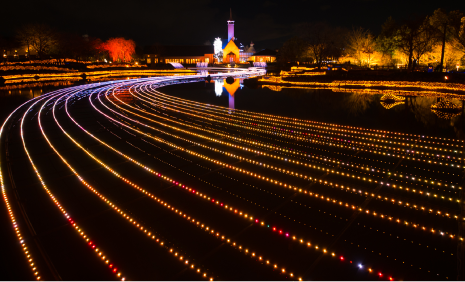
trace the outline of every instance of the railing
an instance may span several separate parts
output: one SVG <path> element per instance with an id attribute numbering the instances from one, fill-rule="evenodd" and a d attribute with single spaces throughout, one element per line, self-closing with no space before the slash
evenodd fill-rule
<path id="1" fill-rule="evenodd" d="M 204 68 L 208 67 L 208 63 L 206 62 L 197 62 L 196 65 L 197 68 Z"/>
<path id="2" fill-rule="evenodd" d="M 253 66 L 256 67 L 267 67 L 267 66 L 266 62 L 253 62 Z"/>

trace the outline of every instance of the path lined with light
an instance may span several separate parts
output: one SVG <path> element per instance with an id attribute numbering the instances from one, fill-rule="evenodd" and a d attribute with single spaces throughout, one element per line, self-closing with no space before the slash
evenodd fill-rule
<path id="1" fill-rule="evenodd" d="M 20 131 L 24 151 L 42 188 L 89 250 L 82 249 L 84 258 L 89 251 L 101 260 L 102 271 L 110 271 L 116 279 L 151 279 L 133 269 L 122 248 L 114 245 L 110 255 L 95 243 L 100 239 L 90 239 L 91 234 L 98 234 L 98 230 L 84 230 L 65 208 L 67 200 L 61 201 L 54 191 L 62 193 L 54 182 L 47 183 L 50 176 L 43 178 L 40 172 L 45 169 L 34 160 L 40 157 L 36 148 L 29 153 L 33 138 L 42 137 L 51 152 L 58 157 L 53 166 L 64 166 L 80 184 L 83 193 L 88 193 L 103 205 L 120 219 L 111 223 L 120 230 L 127 229 L 140 247 L 154 245 L 161 246 L 163 252 L 156 251 L 159 257 L 174 258 L 173 269 L 183 269 L 170 276 L 188 275 L 209 280 L 230 279 L 227 269 L 235 269 L 236 264 L 263 276 L 282 280 L 321 279 L 323 271 L 311 265 L 317 261 L 339 271 L 328 275 L 352 275 L 353 279 L 389 280 L 417 277 L 430 280 L 455 279 L 454 267 L 440 267 L 455 264 L 457 244 L 464 244 L 456 224 L 464 220 L 460 212 L 462 186 L 460 176 L 463 165 L 463 141 L 295 119 L 209 105 L 163 94 L 160 86 L 199 80 L 199 76 L 151 78 L 104 83 L 77 87 L 38 98 L 22 114 Z M 7 209 L 27 259 L 33 261 L 23 238 L 31 235 L 19 231 L 7 196 L 3 170 L 0 179 Z M 177 230 L 196 230 L 192 236 L 209 244 L 196 250 L 191 249 L 191 234 L 178 234 L 174 240 L 169 237 Z M 111 189 L 99 182 L 80 164 L 82 160 L 100 171 L 101 178 L 112 184 Z M 177 226 L 160 225 L 151 219 L 159 217 L 172 218 Z M 129 203 L 143 200 L 146 208 L 159 211 L 153 215 Z M 366 227 L 374 237 L 364 240 L 355 235 Z M 423 170 L 427 165 L 434 166 L 435 179 L 431 180 Z M 134 195 L 134 200 L 121 198 L 113 189 Z M 412 243 L 397 250 L 397 237 Z M 32 263 L 31 268 L 38 281 L 42 277 Z M 256 75 L 257 71 L 239 72 L 234 75 Z M 34 127 L 39 130 L 35 135 L 23 134 Z M 427 260 L 421 254 L 426 251 L 435 255 Z M 308 256 L 309 262 L 300 260 L 300 256 Z M 386 246 L 392 247 L 386 257 Z M 265 245 L 268 239 L 274 245 Z M 0 138 L 7 120 L 0 131 Z"/>

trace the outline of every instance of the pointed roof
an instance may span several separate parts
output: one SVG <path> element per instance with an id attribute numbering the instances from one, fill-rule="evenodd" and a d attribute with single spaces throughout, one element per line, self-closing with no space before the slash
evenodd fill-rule
<path id="1" fill-rule="evenodd" d="M 232 42 L 233 45 L 238 49 L 239 49 L 237 45 L 234 41 L 234 38 L 233 38 L 229 41 L 224 41 L 222 45 L 223 45 L 222 47 L 223 51 L 226 47 L 227 46 Z"/>
<path id="2" fill-rule="evenodd" d="M 229 21 L 234 21 L 232 17 L 232 10 L 230 7 L 230 16 Z"/>

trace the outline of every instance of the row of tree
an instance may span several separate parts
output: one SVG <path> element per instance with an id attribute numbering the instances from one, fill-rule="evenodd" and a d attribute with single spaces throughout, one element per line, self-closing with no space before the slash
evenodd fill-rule
<path id="1" fill-rule="evenodd" d="M 0 47 L 2 50 L 14 50 L 23 49 L 27 50 L 28 55 L 35 54 L 38 59 L 48 58 L 51 56 L 55 58 L 70 58 L 79 61 L 102 61 L 107 58 L 115 62 L 131 62 L 136 50 L 136 45 L 134 41 L 121 38 L 112 38 L 104 42 L 101 39 L 69 33 L 58 32 L 49 26 L 44 24 L 27 24 L 17 30 L 15 38 L 9 39 L 0 39 Z"/>
<path id="2" fill-rule="evenodd" d="M 449 70 L 464 58 L 465 52 L 465 17 L 461 11 L 452 11 L 448 13 L 439 8 L 431 15 L 424 17 L 414 17 L 397 23 L 391 16 L 383 25 L 380 34 L 376 37 L 368 30 L 361 28 L 354 28 L 350 30 L 343 28 L 330 26 L 325 23 L 313 23 L 303 25 L 299 36 L 292 38 L 284 43 L 279 53 L 281 62 L 297 61 L 317 63 L 320 67 L 326 61 L 341 61 L 355 63 L 361 66 L 405 64 L 410 71 L 420 64 L 434 66 L 441 71 L 446 65 Z"/>

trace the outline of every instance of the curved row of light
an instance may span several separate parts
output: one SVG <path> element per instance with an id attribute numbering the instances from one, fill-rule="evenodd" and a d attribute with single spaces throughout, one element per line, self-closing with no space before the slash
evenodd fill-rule
<path id="1" fill-rule="evenodd" d="M 125 124 L 119 123 L 123 125 Z M 126 125 L 126 127 L 127 127 L 127 126 Z"/>
<path id="2" fill-rule="evenodd" d="M 198 154 L 194 151 L 183 149 L 189 153 L 205 159 L 218 164 L 222 163 L 221 164 L 226 167 L 258 178 L 259 179 L 265 180 L 264 176 L 257 175 L 257 174 L 250 171 L 243 170 L 237 167 L 232 166 L 210 158 L 204 155 Z M 142 116 L 136 113 L 123 109 L 108 98 L 108 95 L 106 95 L 107 100 L 115 106 L 125 111 L 148 120 L 164 125 L 164 124 L 148 118 Z M 132 121 L 140 124 L 146 127 L 180 139 L 183 139 L 178 136 L 152 127 L 135 120 L 130 119 Z M 331 182 L 315 179 L 310 178 L 310 180 L 319 181 L 320 183 L 330 187 L 335 187 L 333 186 L 344 188 L 344 185 L 334 184 Z M 280 186 L 288 187 L 292 187 L 302 193 L 302 188 L 294 187 L 285 183 L 279 182 Z M 197 136 L 201 136 L 187 131 L 176 128 L 177 127 L 167 126 L 169 127 L 189 134 Z M 222 144 L 226 144 L 225 142 L 211 138 L 205 137 L 205 139 L 216 142 Z M 128 120 L 129 118 L 109 108 L 108 109 L 110 110 Z M 269 181 L 274 184 L 278 185 L 278 181 L 267 178 L 266 181 Z M 402 201 L 395 200 L 393 201 L 397 203 L 402 206 L 405 204 L 407 204 Z M 445 213 L 447 217 L 451 217 L 449 214 L 438 210 L 437 213 L 439 215 Z M 407 224 L 411 224 L 415 227 L 420 226 L 419 224 L 403 221 Z M 342 203 L 341 201 L 334 199 L 330 199 L 326 199 L 335 203 L 338 202 Z M 196 144 L 198 144 L 192 141 L 187 139 L 182 140 Z M 228 154 L 218 150 L 216 151 L 227 155 Z M 364 192 L 366 196 L 370 196 L 368 192 Z M 124 103 L 123 101 L 119 100 L 119 98 L 115 96 L 115 99 L 117 99 L 121 102 Z M 129 105 L 126 105 L 137 110 L 140 110 Z M 425 230 L 427 229 L 424 225 L 421 229 Z M 352 205 L 350 205 L 353 209 L 358 208 Z M 236 157 L 242 160 L 246 158 L 240 157 Z M 326 198 L 326 197 L 316 194 L 314 195 L 321 196 L 321 197 Z M 349 207 L 348 202 L 344 206 Z M 242 147 L 233 145 L 237 148 L 241 148 Z M 453 218 L 458 219 L 458 216 L 454 216 Z M 261 153 L 256 151 L 255 151 L 251 151 L 255 153 Z M 381 215 L 381 219 L 385 217 L 384 215 Z M 359 190 L 359 193 L 362 194 L 361 190 Z M 204 148 L 212 148 L 208 146 Z M 421 210 L 425 210 L 424 206 Z M 374 212 L 374 216 L 378 213 Z M 312 195 L 315 193 L 309 192 Z M 182 147 L 177 146 L 178 149 Z M 454 237 L 452 234 L 450 238 Z M 216 150 L 213 147 L 212 150 Z M 235 156 L 230 154 L 229 156 Z M 306 189 L 304 193 L 307 193 Z M 389 216 L 385 216 L 391 219 Z M 134 130 L 136 130 L 132 128 L 128 127 Z M 165 140 L 161 142 L 166 142 Z M 411 205 L 408 203 L 409 207 Z M 400 220 L 398 218 L 398 223 Z M 165 119 L 167 118 L 161 117 Z M 380 195 L 378 199 L 382 197 L 380 197 Z M 434 230 L 433 228 L 430 230 Z"/>
<path id="3" fill-rule="evenodd" d="M 179 168 L 174 165 L 162 160 L 155 156 L 151 156 L 154 158 L 180 171 L 185 174 L 189 175 L 193 177 L 197 177 L 187 172 L 186 172 L 180 168 Z M 186 159 L 172 152 L 165 149 L 163 149 L 150 142 L 146 142 L 168 153 L 176 157 L 192 162 L 188 159 Z M 198 179 L 216 189 L 220 188 L 219 187 L 203 179 L 200 178 Z M 127 143 L 144 153 L 147 154 L 147 152 L 129 142 Z M 221 188 L 219 189 L 234 196 L 236 196 L 237 195 L 231 192 L 230 193 L 227 189 Z M 230 179 L 234 180 L 240 183 L 241 181 L 228 176 L 223 175 L 224 174 L 219 173 L 219 175 L 222 175 Z M 253 202 L 251 199 L 250 202 L 244 197 L 239 197 L 240 199 L 245 201 L 248 202 L 248 204 L 252 204 Z M 110 130 L 102 125 L 101 126 L 112 134 L 116 136 L 119 136 Z M 291 220 L 291 218 L 283 214 L 278 214 L 281 216 L 286 219 Z M 254 204 L 256 204 L 260 207 L 264 209 L 271 210 L 269 209 L 264 206 L 257 203 Z M 262 190 L 255 186 L 250 184 L 246 184 L 252 187 L 261 191 Z M 397 260 L 393 258 L 394 261 L 404 264 L 406 262 L 397 261 Z M 120 128 L 122 128 L 116 124 L 114 125 Z M 426 271 L 425 269 L 420 267 L 420 271 L 422 269 Z M 198 166 L 202 167 L 204 167 L 199 164 L 197 164 Z M 283 231 L 285 235 L 288 232 L 284 231 Z M 324 232 L 324 229 L 319 231 Z M 127 130 L 121 129 L 125 132 Z M 267 190 L 263 190 L 264 193 Z M 303 223 L 299 222 L 297 223 L 301 224 Z M 297 236 L 293 236 L 293 240 L 294 238 Z M 321 245 L 319 242 L 317 245 Z M 389 257 L 393 257 L 391 256 L 386 256 Z M 280 197 L 282 196 L 278 196 L 276 197 Z M 302 225 L 306 226 L 306 224 Z M 307 227 L 311 227 L 310 225 Z M 144 139 L 141 140 L 145 141 Z M 378 250 L 377 252 L 374 253 L 378 253 Z M 410 265 L 413 266 L 413 264 Z M 305 239 L 300 239 L 303 240 Z M 360 265 L 359 268 L 361 267 Z M 429 270 L 428 273 L 430 272 Z"/>
<path id="4" fill-rule="evenodd" d="M 413 176 L 410 180 L 415 181 L 415 180 L 419 182 L 424 181 L 429 184 L 448 187 L 450 185 L 443 183 L 439 181 L 430 181 Z M 263 143 L 252 141 L 248 143 L 252 143 L 254 145 L 259 145 L 262 147 L 274 149 L 280 148 L 278 146 L 274 147 L 276 145 L 272 145 L 273 147 L 271 147 L 265 143 Z M 292 150 L 292 154 L 302 155 L 306 156 L 306 154 L 297 150 Z M 318 159 L 324 159 L 326 162 L 331 163 L 330 157 L 325 156 L 323 157 L 318 157 Z M 192 116 L 204 118 L 206 116 L 202 115 L 191 114 Z M 162 107 L 167 109 L 175 111 L 174 109 L 166 106 Z M 142 98 L 139 97 L 137 98 L 141 100 L 149 103 L 148 101 Z M 284 152 L 289 150 L 283 148 L 279 149 Z M 217 121 L 217 120 L 209 118 L 205 118 L 211 121 Z M 405 189 L 408 191 L 413 188 L 406 187 Z M 327 168 L 321 168 L 322 170 L 327 171 Z M 338 160 L 337 160 L 338 164 L 342 162 Z M 455 185 L 451 185 L 453 186 L 451 187 L 455 189 Z M 336 171 L 332 173 L 340 173 Z M 182 109 L 184 115 L 185 113 L 183 108 L 183 110 Z M 177 118 L 178 121 L 182 119 Z M 201 127 L 197 127 L 198 130 Z M 316 158 L 313 155 L 312 158 Z M 334 162 L 335 162 L 335 160 L 331 160 Z M 386 185 L 391 185 L 387 183 Z M 408 176 L 405 177 L 408 179 Z M 341 168 L 345 169 L 345 167 Z M 186 103 L 185 100 L 184 103 Z M 303 162 L 302 165 L 304 165 Z M 373 167 L 372 170 L 374 170 Z M 385 173 L 385 171 L 382 172 Z M 377 183 L 377 181 L 374 182 Z M 461 188 L 460 186 L 459 189 Z"/>
<path id="5" fill-rule="evenodd" d="M 140 150 L 139 147 L 138 149 Z M 137 148 L 137 147 L 136 146 L 136 148 Z"/>
<path id="6" fill-rule="evenodd" d="M 31 271 L 37 280 L 43 279 L 41 278 L 37 264 L 33 261 L 33 256 L 28 245 L 28 239 L 24 237 L 23 233 L 21 231 L 21 225 L 16 218 L 12 207 L 8 198 L 7 190 L 4 182 L 3 171 L 0 169 L 0 183 L 2 190 L 2 196 L 17 238 Z M 13 111 L 4 121 L 0 130 L 0 139 L 3 137 L 7 124 L 11 119 L 14 114 L 27 104 L 36 100 L 36 104 L 40 100 L 53 96 L 61 95 L 68 91 L 79 89 L 82 90 L 94 87 L 98 85 L 101 86 L 113 83 L 115 82 L 105 82 L 84 86 L 72 87 L 72 88 L 57 90 L 32 99 L 22 104 Z M 90 241 L 90 240 L 73 220 L 72 220 L 58 201 L 51 193 L 40 178 L 40 175 L 36 169 L 34 169 L 41 183 L 55 204 L 65 216 L 74 228 L 86 241 Z M 95 244 L 91 243 L 89 246 L 95 248 Z M 116 268 L 112 266 L 112 270 L 116 272 Z M 32 106 L 25 112 L 28 113 Z M 29 161 L 32 160 L 28 154 Z M 104 258 L 99 252 L 98 255 Z M 24 147 L 27 153 L 28 153 L 26 147 Z M 35 168 L 34 164 L 32 163 L 33 168 Z M 22 139 L 25 135 L 21 135 Z M 115 275 L 119 276 L 122 274 L 117 274 Z M 22 122 L 24 121 L 24 115 L 23 117 Z"/>
<path id="7" fill-rule="evenodd" d="M 315 182 L 320 181 L 316 178 L 313 178 L 308 176 L 287 171 L 283 168 L 271 166 L 263 162 L 256 162 L 251 159 L 222 151 L 212 147 L 187 139 L 178 136 L 173 134 L 162 131 L 168 135 L 196 145 L 213 151 L 219 153 L 223 154 L 229 157 L 234 158 L 248 162 L 255 165 L 263 166 L 263 168 L 266 168 L 281 172 L 293 176 L 311 180 Z M 378 199 L 390 200 L 393 203 L 397 203 L 400 205 L 407 205 L 409 208 L 411 204 L 393 198 L 389 199 L 378 195 Z M 346 186 L 346 190 L 355 192 L 368 197 L 370 193 L 361 190 L 357 190 Z M 440 210 L 436 211 L 437 215 L 444 215 L 451 218 L 450 214 Z M 422 206 L 412 205 L 415 209 L 420 210 L 425 210 L 426 208 Z M 425 195 L 430 196 L 430 192 L 425 192 Z M 458 219 L 457 214 L 452 218 Z M 340 173 L 333 170 L 332 169 L 332 173 Z M 245 148 L 236 146 L 236 148 L 241 149 Z M 204 156 L 200 155 L 203 158 L 207 159 L 209 158 Z M 215 160 L 209 159 L 209 161 L 218 162 Z M 423 191 L 420 190 L 419 193 L 423 195 Z M 117 97 L 114 98 L 124 103 Z M 338 188 L 339 184 L 333 184 Z M 429 209 L 430 214 L 434 210 Z M 283 185 L 287 188 L 287 183 Z M 340 185 L 343 189 L 345 185 Z M 417 192 L 414 188 L 412 192 Z M 433 197 L 438 197 L 435 193 Z M 404 190 L 409 191 L 408 187 Z M 387 184 L 388 188 L 390 185 L 388 182 Z M 372 194 L 370 195 L 373 197 L 376 195 Z M 442 199 L 445 199 L 444 196 L 441 196 Z M 452 198 L 449 198 L 449 201 L 452 201 Z M 134 108 L 128 104 L 127 106 Z M 316 165 L 312 167 L 316 169 Z M 334 187 L 330 183 L 330 187 Z M 321 183 L 326 185 L 328 183 Z M 394 184 L 393 186 L 395 189 L 396 187 Z M 187 152 L 191 152 L 188 149 Z M 234 167 L 233 169 L 239 169 Z M 348 174 L 347 177 L 351 177 Z M 321 169 L 323 170 L 326 171 L 326 169 Z M 253 176 L 257 177 L 256 174 Z M 247 151 L 247 148 L 244 149 Z M 399 187 L 402 189 L 402 186 Z M 118 107 L 120 106 L 114 105 Z M 293 160 L 289 160 L 290 162 Z"/>
<path id="8" fill-rule="evenodd" d="M 373 129 L 358 127 L 329 123 L 313 121 L 274 115 L 261 113 L 238 109 L 231 109 L 235 114 L 249 116 L 271 120 L 275 122 L 286 122 L 292 124 L 290 125 L 296 124 L 334 130 L 337 131 L 353 133 L 357 133 L 357 131 L 350 131 L 354 129 L 364 131 L 361 134 L 377 137 L 399 139 L 409 141 L 414 137 L 419 138 L 418 142 L 422 142 L 436 144 L 435 141 L 423 140 L 421 138 L 425 138 L 444 140 L 452 142 L 457 142 L 461 145 L 454 145 L 457 146 L 464 147 L 463 140 L 458 140 L 446 138 L 436 137 L 405 133 Z M 202 105 L 205 107 L 221 109 L 226 109 L 228 108 L 212 105 Z M 151 86 L 154 89 L 164 86 L 163 84 L 158 84 Z M 455 146 L 452 144 L 441 144 L 448 146 Z M 398 135 L 396 136 L 386 136 L 386 134 Z M 379 133 L 372 133 L 370 132 L 381 132 Z M 412 136 L 410 137 L 403 137 L 401 136 Z"/>
<path id="9" fill-rule="evenodd" d="M 176 181 L 169 177 L 163 175 L 144 165 L 112 147 L 99 139 L 89 132 L 76 122 L 68 112 L 69 118 L 78 126 L 90 136 L 103 145 L 137 165 L 148 171 L 154 175 L 171 183 L 176 186 L 181 187 L 187 191 L 191 192 L 202 199 L 204 199 L 213 204 L 219 205 L 248 221 L 253 221 L 258 224 L 264 226 L 265 222 L 253 217 L 246 213 L 238 210 L 233 207 L 223 203 L 218 200 L 213 199 L 207 195 Z M 156 200 L 153 195 L 146 191 L 141 187 L 133 183 L 128 180 L 124 179 L 128 184 L 141 191 L 150 197 L 154 198 Z M 106 168 L 110 170 L 112 169 L 103 163 L 77 143 L 76 143 L 80 148 Z M 285 233 L 281 230 L 277 231 L 276 227 L 271 228 L 286 237 L 292 237 L 293 240 L 297 240 L 295 236 L 290 235 L 289 233 Z M 301 244 L 306 244 L 307 248 L 313 245 L 308 241 L 304 242 L 304 239 L 299 239 Z M 321 249 L 316 244 L 315 248 L 316 250 L 320 249 L 324 254 L 329 252 L 326 248 Z M 112 118 L 100 111 L 95 106 L 93 107 L 108 119 L 112 119 Z M 235 246 L 235 242 L 231 243 L 229 239 L 225 241 Z M 123 123 L 113 120 L 115 122 L 123 126 Z M 185 213 L 183 217 L 191 220 Z M 89 96 L 89 100 L 92 104 L 92 96 Z M 255 253 L 251 253 L 251 257 L 255 257 Z M 165 201 L 164 205 L 170 208 Z M 163 203 L 159 198 L 157 202 Z M 278 268 L 276 263 L 273 268 Z M 220 237 L 219 232 L 215 236 Z M 333 252 L 332 257 L 337 256 Z M 370 269 L 367 271 L 371 272 L 374 270 Z M 259 261 L 262 261 L 261 257 L 259 257 Z M 171 207 L 172 211 L 176 208 Z M 295 275 L 291 274 L 289 275 L 292 277 Z M 195 224 L 199 225 L 200 221 Z M 196 222 L 193 218 L 192 222 Z M 176 214 L 179 211 L 176 209 Z M 269 264 L 268 259 L 266 264 Z M 215 235 L 212 230 L 211 233 Z M 70 138 L 72 137 L 66 135 Z M 224 235 L 222 237 L 224 240 Z"/>
<path id="10" fill-rule="evenodd" d="M 162 103 L 166 100 L 171 101 L 172 106 L 178 108 L 183 107 L 183 114 L 189 114 L 185 112 L 187 107 L 191 104 L 192 104 L 196 103 L 192 101 L 187 101 L 179 98 L 178 97 L 176 101 L 174 98 L 172 102 L 171 100 L 171 96 L 164 95 L 157 91 L 153 91 L 157 94 L 156 96 L 152 95 L 153 98 L 158 100 Z M 306 152 L 304 152 L 297 150 L 293 150 L 293 154 L 301 155 L 305 155 L 306 157 Z M 147 93 L 149 95 L 152 93 L 147 90 L 145 91 L 136 91 L 135 95 L 139 95 L 143 92 Z M 380 170 L 384 170 L 381 168 L 379 168 L 371 166 L 372 170 L 374 168 Z M 413 177 L 417 179 L 422 178 L 419 176 L 413 175 Z M 457 169 L 461 166 L 459 165 L 456 167 L 453 164 L 452 167 Z M 329 161 L 331 162 L 331 157 L 327 156 L 325 156 L 325 158 L 330 159 Z M 147 84 L 143 84 L 144 88 L 147 88 Z M 298 144 L 293 144 L 298 146 L 302 146 L 304 145 Z M 132 92 L 130 88 L 130 93 L 134 95 L 133 90 Z M 233 115 L 229 115 L 229 119 L 231 119 Z M 281 140 L 277 140 L 275 141 L 282 142 Z M 262 136 L 261 136 L 261 138 L 267 138 Z M 437 183 L 433 184 L 437 186 Z M 246 134 L 250 134 L 252 133 L 248 133 Z M 307 147 L 309 146 L 304 146 Z"/>
<path id="11" fill-rule="evenodd" d="M 11 220 L 15 233 L 24 255 L 30 268 L 32 273 L 37 280 L 42 280 L 38 267 L 35 263 L 27 243 L 28 240 L 26 239 L 21 231 L 21 227 L 14 214 L 13 209 L 8 199 L 7 190 L 4 183 L 3 174 L 2 170 L 0 168 L 0 183 L 2 192 L 2 196 L 6 206 L 10 220 Z M 60 90 L 53 91 L 25 102 L 19 106 L 13 111 L 10 113 L 3 123 L 0 129 L 0 141 L 2 137 L 5 127 L 12 117 L 16 113 L 27 104 L 31 102 L 36 101 L 34 104 L 48 97 L 60 95 L 70 90 L 64 90 L 60 89 Z M 75 89 L 76 87 L 71 88 Z M 30 110 L 28 109 L 26 112 Z"/>
<path id="12" fill-rule="evenodd" d="M 85 186 L 115 211 L 134 226 L 139 231 L 143 233 L 155 242 L 162 246 L 166 246 L 166 244 L 154 235 L 155 232 L 151 232 L 145 227 L 138 223 L 131 217 L 125 213 L 101 193 L 86 182 L 84 178 L 78 174 L 75 170 L 67 161 L 56 149 L 52 144 L 43 130 L 42 133 L 49 145 L 81 182 Z M 53 106 L 53 116 L 57 124 L 65 135 L 72 141 L 82 149 L 85 153 L 93 158 L 106 169 L 132 187 L 144 192 L 144 194 L 157 200 L 154 196 L 139 187 L 134 186 L 129 180 L 122 177 L 115 171 L 97 159 L 72 138 L 61 126 L 56 117 L 55 110 L 58 103 L 64 96 L 63 96 L 56 100 Z M 189 265 L 189 261 L 183 259 L 189 255 L 183 255 L 172 247 L 167 247 L 170 253 L 179 259 L 182 264 Z M 202 272 L 200 268 L 195 269 L 195 264 L 190 264 L 189 268 L 198 273 Z M 207 277 L 207 273 L 203 273 L 203 277 Z M 39 111 L 39 119 L 41 113 Z M 71 96 L 68 96 L 67 101 Z M 213 281 L 213 278 L 209 279 Z M 65 107 L 67 106 L 65 102 Z"/>
<path id="13" fill-rule="evenodd" d="M 114 264 L 109 262 L 111 261 L 103 254 L 105 253 L 94 244 L 89 237 L 82 229 L 72 218 L 49 189 L 43 180 L 38 170 L 33 161 L 27 148 L 26 143 L 24 136 L 24 122 L 28 113 L 36 104 L 42 100 L 41 98 L 34 103 L 25 111 L 21 120 L 20 129 L 20 133 L 24 150 L 26 153 L 29 161 L 36 175 L 40 182 L 42 187 L 56 206 L 71 225 L 73 227 L 74 231 L 78 233 L 80 238 L 82 238 L 86 243 L 102 260 L 105 264 L 109 265 L 110 269 L 114 272 L 116 276 L 122 280 L 125 280 L 122 276 L 121 272 L 118 272 L 118 268 L 114 266 Z M 48 101 L 56 96 L 54 94 L 51 98 L 45 97 L 42 99 L 48 98 Z M 40 115 L 39 117 L 39 125 L 42 131 L 42 126 L 40 123 Z M 42 111 L 42 107 L 47 103 L 44 103 L 41 108 Z M 63 95 L 62 93 L 56 95 Z"/>
<path id="14" fill-rule="evenodd" d="M 23 252 L 24 256 L 25 256 L 32 273 L 37 280 L 41 280 L 41 277 L 33 258 L 31 253 L 29 251 L 28 244 L 27 240 L 23 236 L 21 229 L 22 229 L 17 221 L 12 208 L 9 202 L 6 189 L 4 182 L 2 170 L 0 168 L 0 183 L 2 192 L 2 196 L 6 206 L 8 213 L 10 219 L 17 238 Z M 0 129 L 0 142 L 2 137 L 5 127 L 9 121 L 12 116 L 28 103 L 32 101 L 32 100 L 25 102 L 15 109 L 6 119 L 3 123 Z M 53 95 L 55 92 L 44 95 L 43 100 L 47 96 Z"/>
<path id="15" fill-rule="evenodd" d="M 84 148 L 74 139 L 67 133 L 56 118 L 54 108 L 54 115 L 55 121 L 66 136 L 75 144 L 89 156 L 114 175 L 133 188 L 141 192 L 161 205 L 166 207 L 172 211 L 186 219 L 190 222 L 207 231 L 213 236 L 222 240 L 234 247 L 238 246 L 237 249 L 241 250 L 245 247 L 235 242 L 231 242 L 231 239 L 225 239 L 226 235 L 218 232 L 215 233 L 214 230 L 184 213 L 160 198 L 142 188 L 121 175 Z M 78 127 L 103 145 L 153 174 L 171 183 L 181 186 L 186 189 L 191 189 L 163 175 L 152 170 L 105 143 L 91 134 L 75 121 L 69 113 L 67 105 L 68 99 L 71 97 L 68 97 L 65 106 L 68 116 Z M 270 264 L 270 260 L 262 259 L 264 258 L 254 252 L 250 252 L 251 257 L 258 257 L 260 261 L 266 261 L 267 264 Z M 205 196 L 203 197 L 209 201 L 210 197 L 207 199 L 205 195 L 200 194 L 200 197 Z M 245 254 L 249 254 L 249 249 L 245 248 Z M 278 264 L 273 264 L 273 268 L 278 268 Z M 281 269 L 282 274 L 286 272 L 285 268 Z M 289 273 L 290 277 L 293 278 L 295 274 Z M 190 268 L 195 268 L 192 264 Z M 117 208 L 111 204 L 114 209 Z M 89 101 L 92 97 L 90 94 Z M 239 215 L 243 215 L 241 211 Z M 141 231 L 144 227 L 140 227 Z M 147 233 L 147 230 L 143 231 Z M 105 116 L 109 118 L 111 117 Z M 138 223 L 137 227 L 139 227 Z"/>
<path id="16" fill-rule="evenodd" d="M 245 126 L 237 123 L 227 123 L 237 127 L 253 130 L 260 130 L 257 128 L 262 128 L 264 133 L 273 134 L 277 134 L 276 130 L 279 136 L 299 140 L 305 140 L 309 142 L 315 142 L 315 140 L 326 139 L 332 142 L 341 143 L 346 143 L 355 144 L 359 147 L 371 147 L 377 149 L 383 149 L 387 152 L 391 150 L 398 153 L 401 151 L 408 154 L 418 154 L 430 156 L 430 153 L 393 147 L 379 146 L 374 143 L 365 143 L 362 141 L 356 141 L 338 138 L 348 138 L 360 139 L 368 141 L 393 144 L 393 142 L 380 139 L 375 139 L 349 135 L 340 133 L 332 133 L 332 132 L 319 129 L 315 130 L 301 127 L 294 124 L 290 128 L 290 125 L 281 124 L 279 121 L 275 122 L 257 120 L 249 117 L 242 118 L 241 121 L 237 120 L 234 115 L 228 114 L 210 109 L 203 104 L 190 101 L 187 103 L 186 101 L 179 98 L 172 98 L 162 94 L 158 91 L 154 91 L 158 94 L 157 97 L 165 96 L 164 98 L 168 100 L 173 100 L 173 106 L 180 102 L 184 104 L 183 111 L 196 111 L 200 106 L 203 110 L 203 113 L 209 112 L 214 114 L 218 118 L 236 121 L 249 126 Z M 454 153 L 461 153 L 463 152 L 451 149 L 427 147 L 424 148 L 434 151 L 442 151 Z M 394 144 L 410 148 L 414 146 L 418 147 L 418 145 L 406 143 L 398 143 L 394 141 Z M 321 134 L 335 135 L 336 136 L 341 136 L 337 138 L 314 134 L 297 130 L 304 130 Z M 431 154 L 431 156 L 441 158 L 440 155 Z M 349 146 L 341 145 L 341 147 L 352 147 L 354 146 Z M 449 157 L 442 155 L 442 159 Z M 275 126 L 282 126 L 281 128 Z M 195 107 L 190 105 L 195 105 Z"/>

